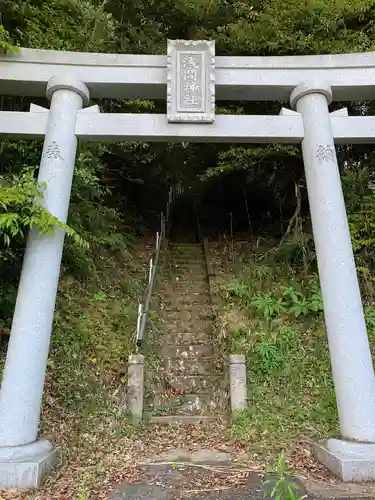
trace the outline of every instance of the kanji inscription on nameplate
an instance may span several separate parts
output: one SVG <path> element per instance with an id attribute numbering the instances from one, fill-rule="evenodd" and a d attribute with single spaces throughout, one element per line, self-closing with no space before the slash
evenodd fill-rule
<path id="1" fill-rule="evenodd" d="M 198 41 L 168 40 L 167 75 L 167 118 L 169 122 L 191 122 L 212 123 L 215 118 L 215 41 Z"/>

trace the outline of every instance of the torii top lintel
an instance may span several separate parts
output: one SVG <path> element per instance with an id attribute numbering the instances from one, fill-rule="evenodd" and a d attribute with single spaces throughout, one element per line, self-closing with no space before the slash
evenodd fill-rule
<path id="1" fill-rule="evenodd" d="M 153 55 L 136 55 L 84 53 L 20 48 L 19 52 L 0 55 L 0 93 L 4 95 L 44 96 L 47 82 L 52 76 L 67 75 L 75 76 L 88 86 L 92 98 L 165 98 L 167 83 L 167 56 Z M 288 101 L 292 90 L 304 80 L 323 79 L 332 87 L 334 101 L 366 100 L 375 98 L 375 51 L 366 53 L 307 56 L 248 57 L 227 56 L 215 58 L 215 76 L 216 100 L 265 100 Z"/>

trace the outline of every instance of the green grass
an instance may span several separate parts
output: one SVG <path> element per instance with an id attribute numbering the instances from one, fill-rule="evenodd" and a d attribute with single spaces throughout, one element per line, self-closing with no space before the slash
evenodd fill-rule
<path id="1" fill-rule="evenodd" d="M 137 312 L 137 302 L 136 297 L 132 300 L 123 291 L 121 284 L 121 274 L 117 275 L 112 271 L 108 285 L 102 281 L 80 281 L 67 275 L 62 278 L 59 289 L 59 294 L 53 332 L 51 354 L 48 364 L 47 386 L 60 410 L 74 411 L 76 421 L 80 421 L 83 427 L 87 426 L 87 416 L 108 407 L 107 398 L 109 391 L 118 389 L 123 384 L 126 373 L 125 369 L 128 355 L 134 347 L 134 334 Z M 49 412 L 54 412 L 53 407 L 48 408 L 48 398 L 44 398 Z M 102 271 L 108 273 L 108 268 Z"/>
<path id="2" fill-rule="evenodd" d="M 135 350 L 135 330 L 138 301 L 143 289 L 143 272 L 137 272 L 137 254 L 125 261 L 103 251 L 103 264 L 94 276 L 88 276 L 84 279 L 63 272 L 60 282 L 44 394 L 40 434 L 55 441 L 62 451 L 62 464 L 81 462 L 94 463 L 76 473 L 74 487 L 77 492 L 77 498 L 88 498 L 92 485 L 102 473 L 102 460 L 106 460 L 104 452 L 98 453 L 98 449 L 110 449 L 114 442 L 131 435 L 133 431 L 125 411 L 121 411 L 125 400 L 128 355 Z M 143 260 L 138 267 L 143 269 Z M 63 475 L 60 482 L 65 480 Z"/>
<path id="3" fill-rule="evenodd" d="M 237 257 L 227 270 L 232 279 L 222 278 L 220 288 L 224 304 L 221 311 L 221 321 L 227 333 L 227 347 L 230 352 L 245 354 L 247 362 L 248 392 L 248 409 L 237 417 L 231 429 L 234 439 L 245 440 L 249 450 L 269 458 L 301 441 L 338 434 L 338 420 L 319 286 L 316 274 L 299 272 L 290 266 L 268 259 L 266 264 L 260 264 L 254 260 Z M 370 338 L 375 339 L 374 308 L 368 308 L 366 314 Z"/>

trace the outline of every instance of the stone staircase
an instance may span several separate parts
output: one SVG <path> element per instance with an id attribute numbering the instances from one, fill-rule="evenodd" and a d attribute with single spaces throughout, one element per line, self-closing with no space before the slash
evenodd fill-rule
<path id="1" fill-rule="evenodd" d="M 159 381 L 154 387 L 151 406 L 152 422 L 159 423 L 193 424 L 220 418 L 226 411 L 227 398 L 222 370 L 214 352 L 214 318 L 211 305 L 204 252 L 201 244 L 174 243 L 169 245 L 164 282 L 160 291 L 160 310 L 161 324 L 155 339 L 156 350 L 160 361 Z"/>

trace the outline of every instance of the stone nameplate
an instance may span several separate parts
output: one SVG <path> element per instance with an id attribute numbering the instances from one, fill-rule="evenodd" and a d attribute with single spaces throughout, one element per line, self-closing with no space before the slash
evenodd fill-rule
<path id="1" fill-rule="evenodd" d="M 213 123 L 215 119 L 215 41 L 200 41 L 168 40 L 167 73 L 167 118 L 169 122 L 190 122 Z"/>

